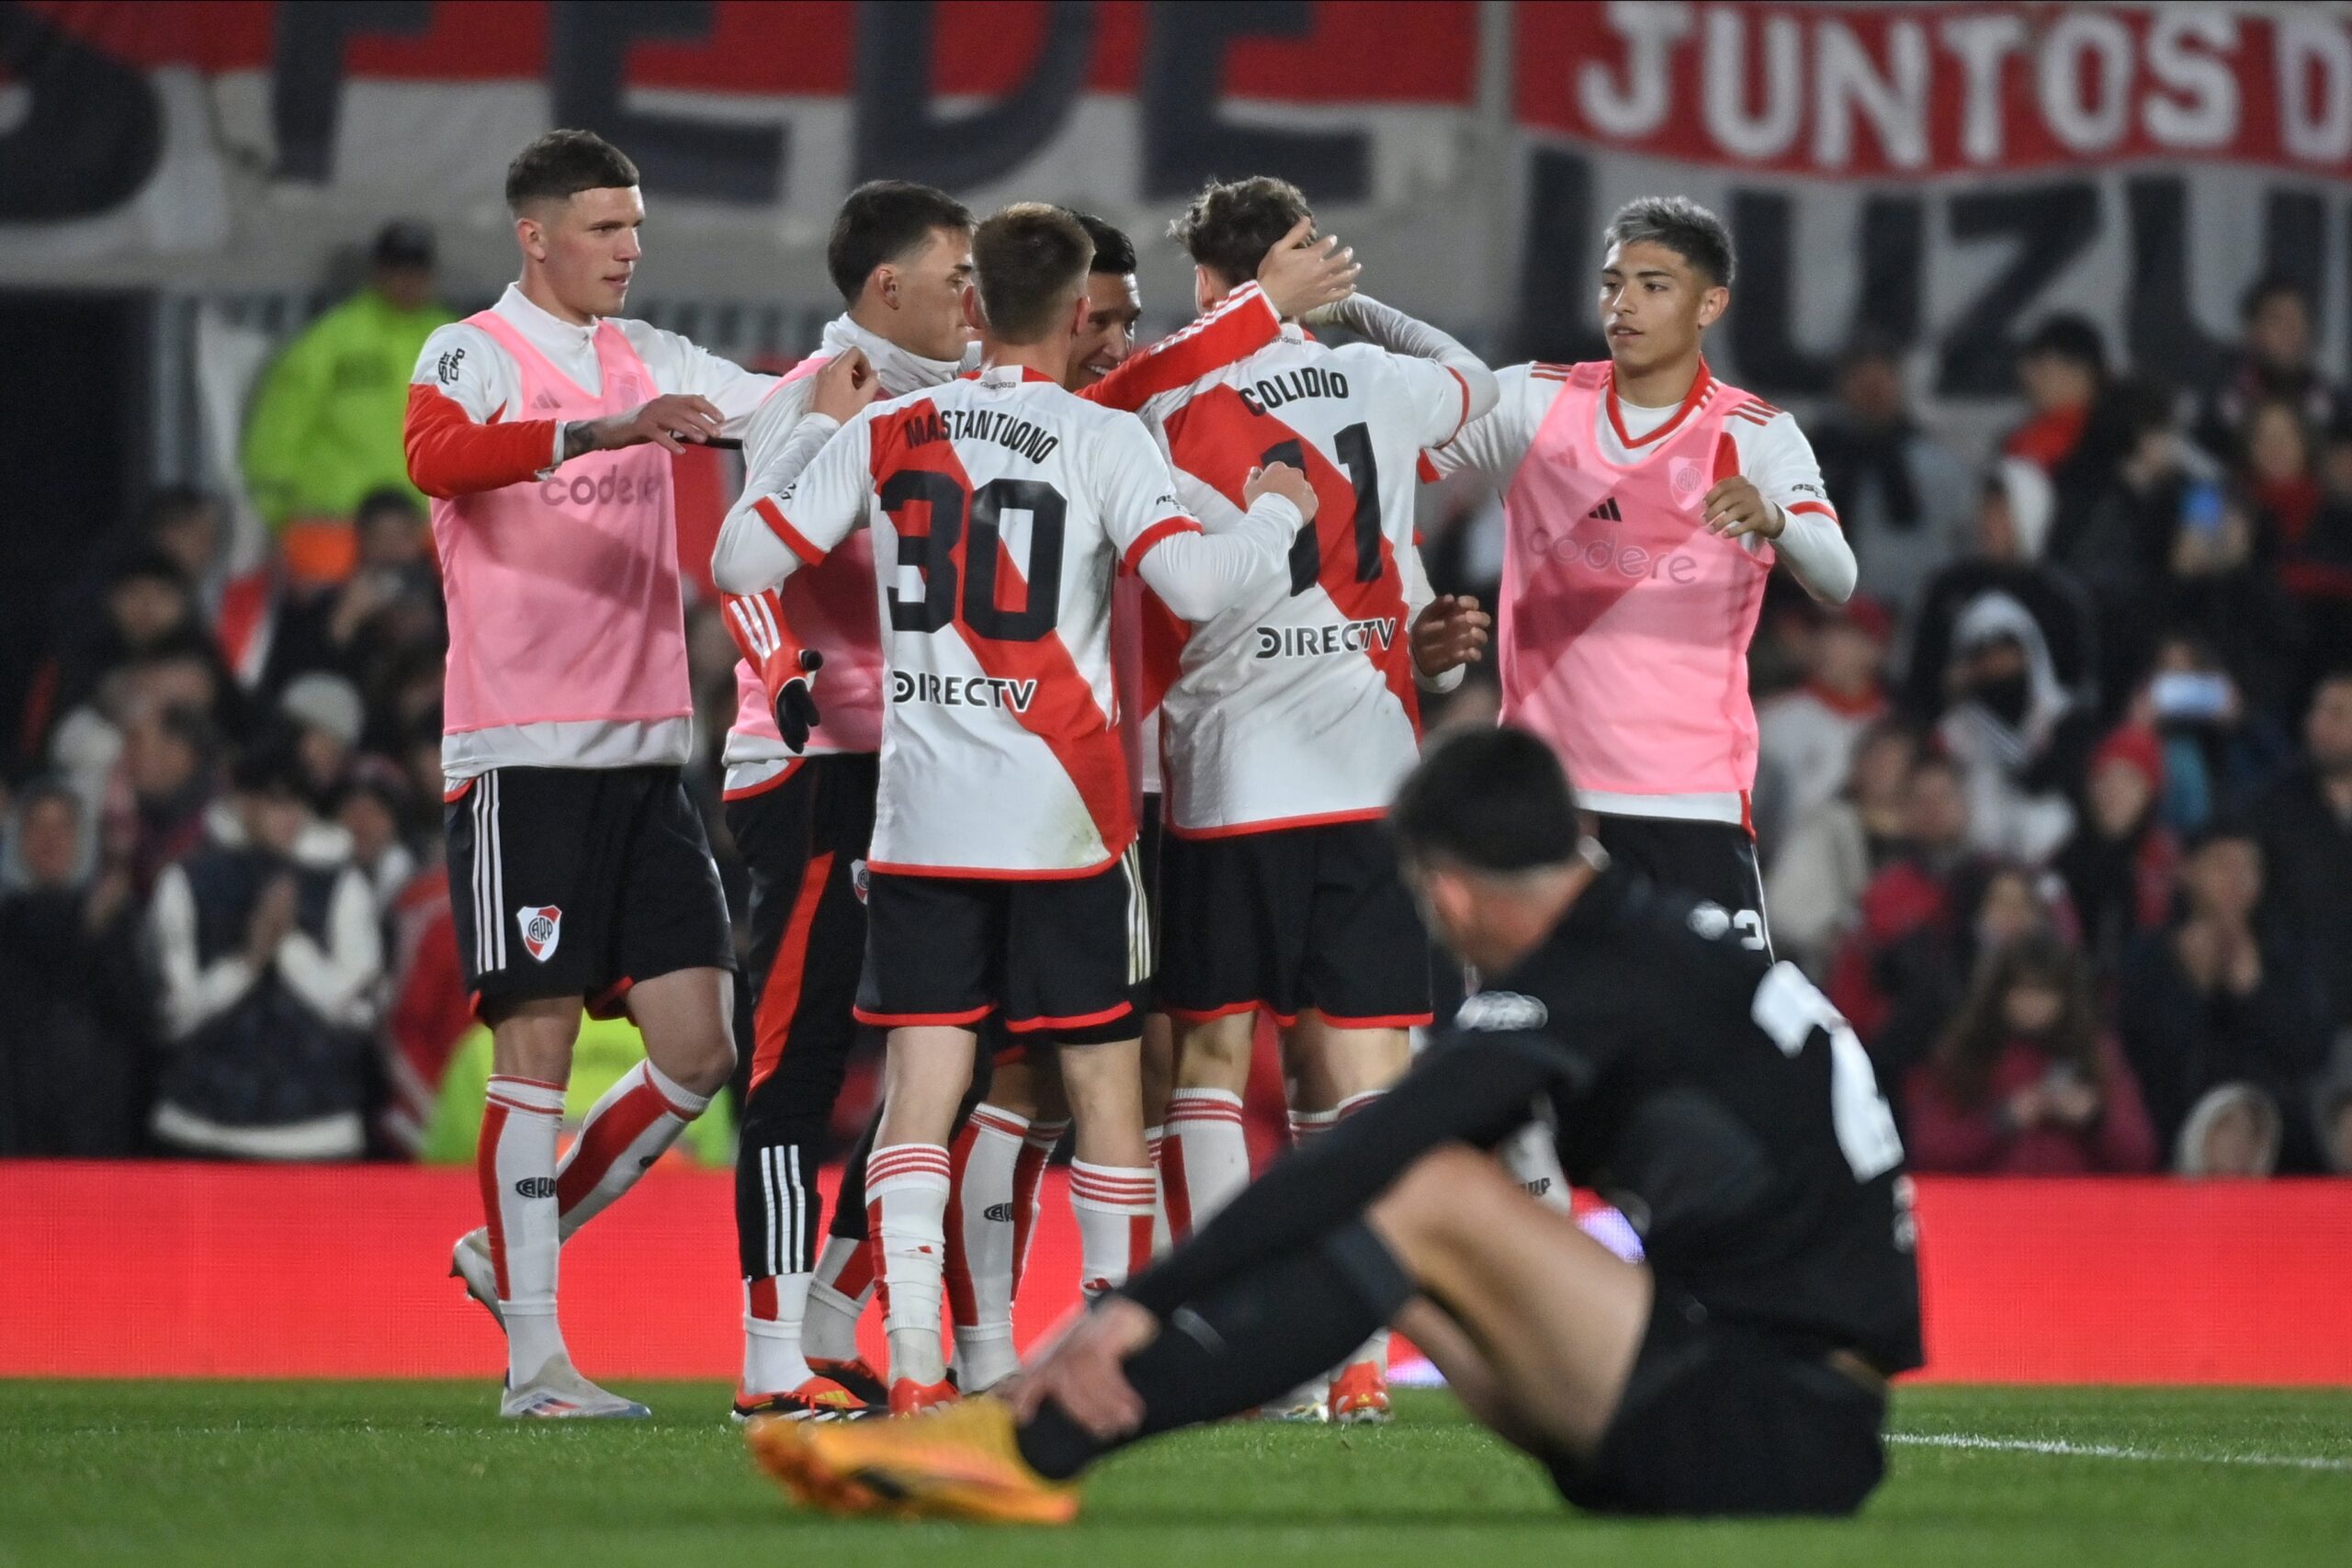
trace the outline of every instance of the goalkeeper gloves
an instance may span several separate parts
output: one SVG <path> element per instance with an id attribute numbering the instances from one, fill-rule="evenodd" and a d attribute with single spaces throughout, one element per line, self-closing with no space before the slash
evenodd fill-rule
<path id="1" fill-rule="evenodd" d="M 771 589 L 756 595 L 723 595 L 724 617 L 729 636 L 759 677 L 782 740 L 795 755 L 803 751 L 820 715 L 812 692 L 814 679 L 824 660 L 820 652 L 802 647 L 790 636 L 776 592 Z"/>

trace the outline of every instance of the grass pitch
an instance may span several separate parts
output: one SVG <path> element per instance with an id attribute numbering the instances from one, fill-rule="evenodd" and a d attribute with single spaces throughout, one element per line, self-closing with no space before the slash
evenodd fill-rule
<path id="1" fill-rule="evenodd" d="M 2344 1564 L 2352 1537 L 2352 1392 L 1917 1389 L 1898 1395 L 1893 1477 L 1857 1521 L 1837 1524 L 1628 1524 L 1579 1517 L 1559 1504 L 1538 1472 L 1469 1424 L 1444 1394 L 1405 1394 L 1396 1426 L 1371 1432 L 1239 1424 L 1182 1436 L 1122 1457 L 1095 1474 L 1080 1525 L 1066 1531 L 998 1530 L 834 1521 L 797 1513 L 748 1465 L 718 1384 L 626 1385 L 657 1410 L 650 1424 L 501 1424 L 488 1385 L 439 1383 L 0 1382 L 0 1564 L 503 1564 L 703 1563 L 1150 1568 L 1154 1565 L 1305 1562 L 1472 1568 L 1498 1564 Z"/>

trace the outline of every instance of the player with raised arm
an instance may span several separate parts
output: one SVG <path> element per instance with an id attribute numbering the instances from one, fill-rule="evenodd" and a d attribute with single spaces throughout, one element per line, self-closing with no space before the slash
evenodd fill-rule
<path id="1" fill-rule="evenodd" d="M 1504 718 L 1550 741 L 1572 773 L 1612 856 L 1732 910 L 1745 940 L 1770 951 L 1748 810 L 1758 747 L 1746 660 L 1771 566 L 1781 561 L 1815 597 L 1835 604 L 1850 597 L 1858 571 L 1808 443 L 1792 415 L 1712 376 L 1702 354 L 1704 333 L 1730 309 L 1735 262 L 1730 234 L 1717 216 L 1682 197 L 1637 199 L 1616 212 L 1606 230 L 1597 302 L 1611 359 L 1570 366 L 1532 364 L 1503 369 L 1497 408 L 1430 458 L 1432 475 L 1474 469 L 1504 487 L 1507 531 L 1497 639 Z"/>
<path id="2" fill-rule="evenodd" d="M 1801 972 L 1746 945 L 1724 908 L 1661 888 L 1595 843 L 1555 756 L 1525 732 L 1506 728 L 1451 737 L 1407 781 L 1390 818 L 1411 884 L 1435 931 L 1487 980 L 1392 1094 L 1275 1166 L 1195 1236 L 1080 1316 L 1003 1401 L 982 1397 L 911 1421 L 813 1428 L 761 1423 L 747 1434 L 761 1464 L 811 1506 L 910 1517 L 1067 1522 L 1079 1509 L 1073 1477 L 1102 1456 L 1151 1436 L 1250 1409 L 1387 1322 L 1423 1347 L 1476 1418 L 1547 1467 L 1564 1496 L 1588 1510 L 1666 1515 L 1850 1514 L 1884 1474 L 1885 1380 L 1922 1360 L 1914 1231 L 1900 1143 L 1860 1043 Z M 1544 1106 L 1564 1167 L 1640 1218 L 1646 1261 L 1628 1263 L 1524 1191 L 1491 1152 L 1525 1122 L 1531 1101 Z"/>
<path id="3" fill-rule="evenodd" d="M 835 435 L 788 491 L 749 502 L 785 553 L 773 570 L 820 561 L 860 525 L 872 523 L 888 692 L 858 1019 L 890 1030 L 882 1125 L 866 1168 L 866 1194 L 890 1296 L 890 1406 L 902 1412 L 952 1397 L 938 1338 L 950 1134 L 973 1069 L 974 1025 L 994 1013 L 1012 1032 L 1055 1041 L 1078 1134 L 1073 1195 L 1090 1286 L 1114 1285 L 1149 1253 L 1153 1189 L 1140 1121 L 1136 1057 L 1150 941 L 1135 862 L 1134 806 L 1109 672 L 1109 601 L 1116 570 L 1137 571 L 1177 613 L 1204 617 L 1275 572 L 1314 502 L 1301 475 L 1276 466 L 1252 482 L 1250 509 L 1211 537 L 1174 498 L 1164 462 L 1131 417 L 1080 401 L 1059 385 L 1083 314 L 1091 242 L 1067 212 L 1035 204 L 1007 208 L 977 232 L 966 316 L 982 334 L 982 369 L 933 391 L 871 406 Z M 770 567 L 724 554 L 715 569 L 728 592 L 759 590 Z"/>
<path id="4" fill-rule="evenodd" d="M 693 726 L 669 457 L 686 444 L 740 433 L 775 379 L 741 370 L 674 334 L 612 315 L 624 305 L 645 213 L 635 165 L 592 132 L 558 130 L 525 147 L 506 175 L 523 273 L 492 307 L 432 334 L 413 375 L 404 437 L 411 478 L 429 497 L 449 622 L 443 751 L 448 862 L 467 983 L 495 1042 L 478 1162 L 486 1224 L 458 1240 L 452 1269 L 503 1326 L 509 1349 L 502 1413 L 511 1417 L 644 1416 L 645 1407 L 591 1385 L 571 1364 L 556 1315 L 560 1243 L 625 1192 L 707 1105 L 731 1072 L 732 942 L 718 872 L 682 778 Z M 599 1100 L 560 1165 L 555 1150 L 582 1001 L 601 1014 L 626 1010 L 642 1031 L 648 1059 Z"/>
<path id="5" fill-rule="evenodd" d="M 1315 1136 L 1368 1103 L 1408 1065 L 1408 1028 L 1430 1021 L 1428 943 L 1379 823 L 1396 786 L 1418 760 L 1419 688 L 1450 688 L 1484 639 L 1486 617 L 1472 602 L 1434 601 L 1420 565 L 1414 526 L 1415 462 L 1494 405 L 1495 377 L 1454 340 L 1358 295 L 1338 308 L 1351 319 L 1377 320 L 1400 355 L 1364 344 L 1332 349 L 1287 321 L 1275 344 L 1149 401 L 1144 409 L 1179 475 L 1179 495 L 1205 517 L 1231 510 L 1256 466 L 1279 460 L 1304 468 L 1319 494 L 1316 528 L 1297 540 L 1285 576 L 1188 631 L 1159 618 L 1174 675 L 1160 702 L 1168 791 L 1160 1002 L 1177 1023 L 1177 1063 L 1160 1163 L 1175 1235 L 1205 1220 L 1250 1179 L 1241 1113 L 1260 1010 L 1283 1028 L 1295 1140 Z M 1194 261 L 1197 305 L 1213 310 L 1272 237 L 1314 216 L 1296 186 L 1264 177 L 1208 186 L 1170 229 Z M 1303 1417 L 1375 1421 L 1387 1416 L 1384 1337 L 1291 1405 Z"/>
<path id="6" fill-rule="evenodd" d="M 872 830 L 882 662 L 867 536 L 855 536 L 820 566 L 795 573 L 781 592 L 726 599 L 730 628 L 748 657 L 738 666 L 739 717 L 729 739 L 729 821 L 751 864 L 754 1054 L 738 1168 L 738 1230 L 746 1289 L 746 1358 L 735 1414 L 842 1415 L 883 1391 L 856 1352 L 855 1324 L 873 1288 L 862 1187 L 863 1148 L 854 1156 L 820 1254 L 815 1166 L 858 1026 L 852 1013 L 866 926 L 860 885 Z M 725 580 L 773 581 L 797 562 L 758 509 L 760 497 L 786 489 L 838 425 L 875 394 L 876 381 L 848 359 L 876 365 L 880 395 L 897 396 L 949 379 L 956 361 L 906 352 L 909 341 L 944 349 L 967 336 L 958 292 L 969 268 L 969 214 L 930 187 L 879 181 L 853 192 L 835 225 L 832 271 L 843 290 L 863 279 L 849 313 L 828 328 L 825 347 L 763 404 L 753 423 L 745 494 L 722 529 L 714 568 Z M 956 1135 L 952 1159 L 975 1195 L 952 1206 L 946 1275 L 965 1388 L 986 1386 L 1014 1369 L 1010 1311 L 1014 1268 L 1026 1247 L 1046 1156 L 1067 1127 L 1066 1110 L 1033 1127 L 1020 1067 L 1007 1064 L 1008 1090 L 1023 1099 L 977 1108 Z M 1160 343 L 1130 354 L 1136 315 L 1132 250 L 1113 282 L 1090 273 L 1088 323 L 1072 347 L 1069 386 L 1090 400 L 1122 409 L 1272 341 L 1282 315 L 1342 299 L 1358 269 L 1336 242 L 1310 243 L 1302 231 L 1262 256 L 1259 287 L 1238 289 L 1220 310 Z M 778 728 L 777 699 L 812 703 L 798 649 L 769 635 L 787 624 L 823 652 L 824 720 L 807 735 L 805 764 Z"/>

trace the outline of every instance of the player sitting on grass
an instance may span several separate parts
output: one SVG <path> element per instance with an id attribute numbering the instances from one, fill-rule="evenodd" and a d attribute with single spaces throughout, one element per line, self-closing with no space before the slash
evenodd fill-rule
<path id="1" fill-rule="evenodd" d="M 983 1398 L 917 1421 L 817 1427 L 757 1423 L 748 1437 L 761 1464 L 806 1504 L 842 1512 L 1060 1523 L 1079 1510 L 1072 1478 L 1102 1456 L 1148 1437 L 1241 1412 L 1275 1396 L 1391 1323 L 1426 1350 L 1476 1417 L 1547 1466 L 1565 1497 L 1592 1510 L 1668 1514 L 1849 1514 L 1883 1475 L 1884 1378 L 1921 1361 L 1918 1296 L 1902 1148 L 1860 1042 L 1800 971 L 1746 947 L 1726 908 L 1667 892 L 1607 860 L 1549 750 L 1523 731 L 1465 732 L 1438 748 L 1408 778 L 1389 818 L 1408 878 L 1434 930 L 1490 983 L 1464 1004 L 1453 1031 L 1380 1100 L 1280 1162 L 1193 1238 L 1081 1316 L 1004 1401 Z M 1647 1263 L 1627 1263 L 1523 1191 L 1488 1153 L 1527 1122 L 1532 1105 L 1551 1122 L 1566 1172 L 1602 1188 L 1643 1228 Z"/>

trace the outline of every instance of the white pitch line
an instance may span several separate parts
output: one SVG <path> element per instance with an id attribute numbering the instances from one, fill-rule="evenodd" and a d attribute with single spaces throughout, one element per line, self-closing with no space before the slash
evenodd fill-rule
<path id="1" fill-rule="evenodd" d="M 2007 1438 L 1970 1434 L 1889 1433 L 1886 1440 L 1894 1444 L 1959 1450 L 2163 1462 L 2216 1464 L 2352 1473 L 2352 1459 L 2250 1453 L 2188 1453 L 2053 1439 Z"/>

